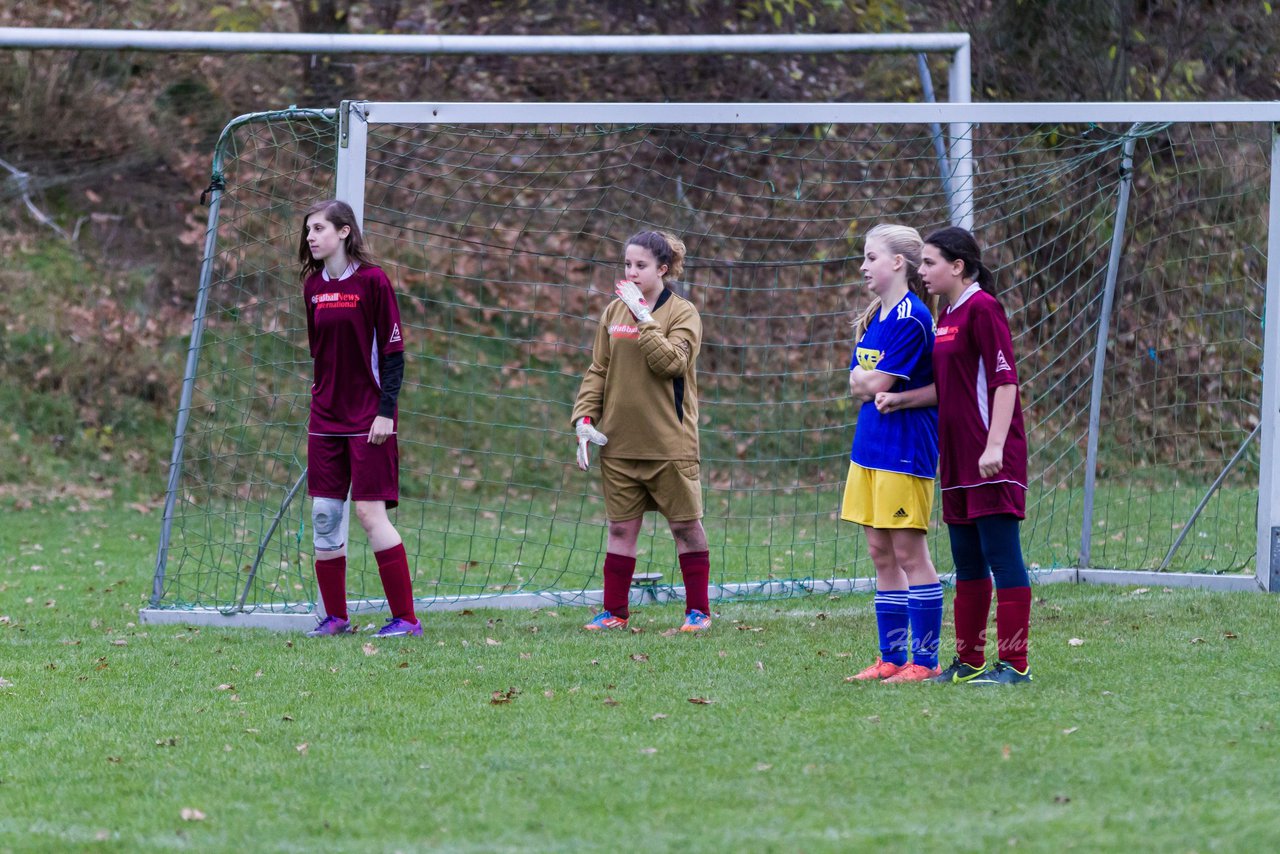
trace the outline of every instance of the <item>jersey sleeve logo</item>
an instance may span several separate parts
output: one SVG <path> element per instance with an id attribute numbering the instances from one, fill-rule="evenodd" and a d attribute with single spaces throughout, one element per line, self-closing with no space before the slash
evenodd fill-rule
<path id="1" fill-rule="evenodd" d="M 997 355 L 995 369 L 997 373 L 1011 371 L 1012 369 L 1002 350 L 997 350 Z"/>
<path id="2" fill-rule="evenodd" d="M 388 342 L 389 343 L 398 343 L 402 342 L 402 339 L 398 323 L 394 323 Z"/>
<path id="3" fill-rule="evenodd" d="M 876 370 L 877 366 L 883 355 L 883 351 L 862 347 L 856 347 L 856 358 L 859 366 L 866 371 L 872 371 Z"/>

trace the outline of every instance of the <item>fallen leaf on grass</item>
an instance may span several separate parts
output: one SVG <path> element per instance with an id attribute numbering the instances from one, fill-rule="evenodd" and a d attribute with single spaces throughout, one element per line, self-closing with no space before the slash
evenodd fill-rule
<path id="1" fill-rule="evenodd" d="M 1069 646 L 1076 647 L 1081 646 L 1086 642 L 1080 638 L 1070 638 L 1068 641 Z"/>
<path id="2" fill-rule="evenodd" d="M 658 753 L 657 748 L 649 747 L 647 748 L 642 748 L 639 752 L 643 755 L 652 755 Z"/>
<path id="3" fill-rule="evenodd" d="M 1060 804 L 1064 804 L 1068 803 L 1072 800 L 1069 796 L 1061 795 L 1056 795 L 1054 798 L 1054 803 Z"/>
<path id="4" fill-rule="evenodd" d="M 95 841 L 106 841 L 110 839 L 111 835 L 110 831 L 106 830 L 98 830 L 95 835 Z"/>
<path id="5" fill-rule="evenodd" d="M 502 642 L 498 640 L 488 637 L 486 637 L 485 640 L 486 644 L 492 646 L 497 646 L 502 644 Z"/>
<path id="6" fill-rule="evenodd" d="M 306 755 L 309 749 L 309 743 L 303 743 L 296 745 L 295 749 L 298 753 L 302 755 Z"/>
<path id="7" fill-rule="evenodd" d="M 111 645 L 121 647 L 128 645 L 128 641 L 124 639 L 117 639 L 112 641 L 111 640 Z"/>
<path id="8" fill-rule="evenodd" d="M 755 664 L 756 669 L 763 672 L 765 670 L 765 666 L 763 665 L 762 661 L 756 661 Z"/>
<path id="9" fill-rule="evenodd" d="M 532 653 L 527 652 L 523 652 L 518 655 L 521 660 L 531 660 L 532 656 Z"/>
<path id="10" fill-rule="evenodd" d="M 492 692 L 490 703 L 493 705 L 497 705 L 509 703 L 522 692 L 516 687 L 509 687 L 506 691 L 496 690 Z"/>
<path id="11" fill-rule="evenodd" d="M 169 737 L 154 740 L 157 746 L 176 746 L 178 743 L 178 737 Z"/>
<path id="12" fill-rule="evenodd" d="M 363 653 L 367 656 L 376 655 L 379 651 L 377 647 L 370 643 L 365 643 L 362 647 Z"/>
<path id="13" fill-rule="evenodd" d="M 687 699 L 690 704 L 704 705 L 709 705 L 716 702 L 712 699 L 701 697 L 692 697 Z"/>
<path id="14" fill-rule="evenodd" d="M 866 718 L 867 721 L 871 723 L 876 724 L 880 723 L 881 719 L 879 715 L 871 715 Z"/>
<path id="15" fill-rule="evenodd" d="M 108 756 L 107 759 L 108 762 L 114 764 L 119 764 L 122 760 L 122 758 L 118 756 Z"/>
<path id="16" fill-rule="evenodd" d="M 222 691 L 234 691 L 236 687 L 232 684 L 228 683 L 224 683 L 218 685 L 215 690 Z"/>
<path id="17" fill-rule="evenodd" d="M 1138 596 L 1149 592 L 1149 588 L 1137 588 L 1131 592 L 1131 595 Z"/>
<path id="18" fill-rule="evenodd" d="M 773 767 L 772 764 L 766 763 L 757 763 L 754 770 L 758 772 L 768 771 Z"/>
<path id="19" fill-rule="evenodd" d="M 180 816 L 183 821 L 204 821 L 208 817 L 203 812 L 197 809 L 189 807 L 185 807 L 180 810 Z"/>
<path id="20" fill-rule="evenodd" d="M 659 634 L 663 637 L 672 637 L 680 634 L 679 628 L 674 627 L 663 631 Z"/>
<path id="21" fill-rule="evenodd" d="M 1227 631 L 1223 633 L 1223 637 L 1227 639 L 1236 639 L 1239 637 L 1235 632 Z"/>
<path id="22" fill-rule="evenodd" d="M 649 661 L 649 655 L 642 653 L 631 654 L 630 659 L 637 662 L 645 662 Z"/>
<path id="23" fill-rule="evenodd" d="M 0 689 L 13 687 L 14 683 L 0 676 Z"/>
<path id="24" fill-rule="evenodd" d="M 1011 747 L 1008 745 L 1004 745 L 1001 750 L 1001 756 L 1003 760 L 1009 760 L 1011 755 Z"/>
<path id="25" fill-rule="evenodd" d="M 1077 731 L 1078 731 L 1079 727 L 1070 727 L 1062 730 L 1062 734 L 1069 735 Z"/>
<path id="26" fill-rule="evenodd" d="M 656 721 L 665 719 L 669 716 L 664 713 L 657 713 L 651 716 L 651 721 Z"/>
<path id="27" fill-rule="evenodd" d="M 603 702 L 604 705 L 610 707 L 615 707 L 620 705 L 620 702 L 616 700 L 610 696 L 606 696 Z"/>
<path id="28" fill-rule="evenodd" d="M 552 699 L 555 695 L 553 690 L 545 690 L 543 693 L 544 697 L 548 699 Z"/>
<path id="29" fill-rule="evenodd" d="M 765 629 L 762 627 L 755 627 L 745 624 L 736 626 L 737 630 L 741 631 L 758 632 L 763 632 Z"/>
<path id="30" fill-rule="evenodd" d="M 397 667 L 401 669 L 406 669 L 410 666 L 408 661 L 402 661 L 398 663 Z"/>
<path id="31" fill-rule="evenodd" d="M 282 721 L 292 722 L 296 719 L 293 716 L 286 714 L 282 716 Z"/>
<path id="32" fill-rule="evenodd" d="M 1206 642 L 1202 637 L 1193 637 L 1190 641 L 1191 644 L 1197 644 Z"/>

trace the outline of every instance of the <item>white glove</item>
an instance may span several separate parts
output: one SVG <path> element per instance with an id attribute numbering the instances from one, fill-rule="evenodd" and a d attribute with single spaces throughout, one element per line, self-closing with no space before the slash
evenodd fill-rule
<path id="1" fill-rule="evenodd" d="M 589 467 L 589 461 L 588 442 L 602 446 L 606 444 L 608 440 L 606 436 L 594 428 L 589 417 L 584 417 L 579 419 L 576 426 L 576 434 L 578 439 L 577 464 L 582 471 L 587 471 Z"/>
<path id="2" fill-rule="evenodd" d="M 616 296 L 624 302 L 638 322 L 642 324 L 652 320 L 651 311 L 638 286 L 628 280 L 620 280 L 616 283 L 615 292 Z"/>

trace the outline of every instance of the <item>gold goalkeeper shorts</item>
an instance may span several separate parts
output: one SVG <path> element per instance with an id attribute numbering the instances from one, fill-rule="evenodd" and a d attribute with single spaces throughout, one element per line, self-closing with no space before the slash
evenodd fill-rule
<path id="1" fill-rule="evenodd" d="M 841 514 L 843 520 L 878 529 L 912 529 L 927 530 L 934 498 L 934 480 L 901 473 L 863 468 L 851 462 L 844 492 Z"/>
<path id="2" fill-rule="evenodd" d="M 611 521 L 625 521 L 641 517 L 645 512 L 655 510 L 663 514 L 670 523 L 702 519 L 703 507 L 699 460 L 647 460 L 623 459 L 601 456 L 599 460 L 602 473 L 603 489 L 607 518 Z"/>

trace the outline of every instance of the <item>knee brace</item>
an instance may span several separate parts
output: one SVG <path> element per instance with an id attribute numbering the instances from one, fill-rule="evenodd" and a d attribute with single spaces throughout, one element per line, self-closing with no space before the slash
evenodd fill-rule
<path id="1" fill-rule="evenodd" d="M 314 544 L 317 551 L 338 551 L 344 547 L 343 524 L 346 507 L 346 502 L 339 499 L 317 497 L 313 499 L 312 515 Z"/>

